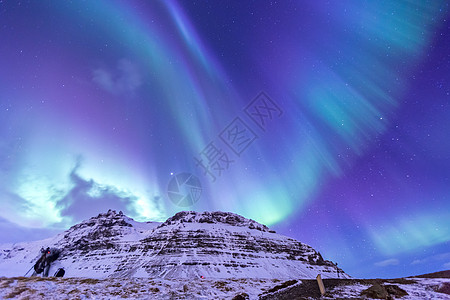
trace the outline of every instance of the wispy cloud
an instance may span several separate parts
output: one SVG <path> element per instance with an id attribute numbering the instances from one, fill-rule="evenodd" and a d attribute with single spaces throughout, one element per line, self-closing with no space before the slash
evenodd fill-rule
<path id="1" fill-rule="evenodd" d="M 100 184 L 91 179 L 84 179 L 78 173 L 78 169 L 81 167 L 82 159 L 78 158 L 77 163 L 70 175 L 70 180 L 73 185 L 72 189 L 62 198 L 58 201 L 56 205 L 63 217 L 70 217 L 75 223 L 89 218 L 101 212 L 105 212 L 109 209 L 121 210 L 127 215 L 132 217 L 140 215 L 137 203 L 141 200 L 139 196 L 130 191 L 121 190 L 114 186 Z M 163 209 L 159 199 L 154 198 L 152 199 L 146 199 L 155 211 L 155 215 L 163 215 Z"/>
<path id="2" fill-rule="evenodd" d="M 131 194 L 122 192 L 111 186 L 101 186 L 92 180 L 86 180 L 77 175 L 76 170 L 74 170 L 71 175 L 71 179 L 74 184 L 74 186 L 62 199 L 58 201 L 57 205 L 61 210 L 61 216 L 70 216 L 74 222 L 78 222 L 93 216 L 99 212 L 104 212 L 111 208 L 124 211 L 127 215 L 135 215 L 138 213 L 129 205 L 134 202 L 135 202 L 137 197 Z M 94 189 L 96 193 L 92 193 Z"/>
<path id="3" fill-rule="evenodd" d="M 0 219 L 3 218 L 4 222 L 0 224 L 0 230 L 7 227 L 7 221 L 10 227 L 16 226 L 17 228 L 8 230 L 23 233 L 27 230 L 62 229 L 110 209 L 121 210 L 128 216 L 142 220 L 142 207 L 149 209 L 153 217 L 146 216 L 145 220 L 161 220 L 166 217 L 163 199 L 110 184 L 102 184 L 91 178 L 84 178 L 79 173 L 82 163 L 82 159 L 78 158 L 75 165 L 68 169 L 69 174 L 65 174 L 59 179 L 62 183 L 56 184 L 45 176 L 36 174 L 28 176 L 26 172 L 22 175 L 24 182 L 23 189 L 20 185 L 15 189 L 6 189 L 0 186 L 0 198 L 1 202 Z M 4 240 L 11 240 L 8 235 L 0 234 L 0 238 L 5 236 Z"/>
<path id="4" fill-rule="evenodd" d="M 399 260 L 395 258 L 391 258 L 393 259 L 389 259 L 378 262 L 377 261 L 374 265 L 378 267 L 383 267 L 397 265 L 399 264 Z"/>
<path id="5" fill-rule="evenodd" d="M 445 267 L 443 268 L 450 269 L 450 262 L 446 263 L 442 266 Z"/>
<path id="6" fill-rule="evenodd" d="M 116 68 L 112 70 L 105 68 L 98 68 L 92 71 L 93 76 L 92 80 L 100 87 L 110 93 L 116 95 L 132 95 L 142 84 L 142 78 L 141 73 L 137 65 L 129 60 L 125 59 L 120 59 L 117 63 Z"/>
<path id="7" fill-rule="evenodd" d="M 411 262 L 411 265 L 427 264 L 429 263 L 442 261 L 446 261 L 450 259 L 450 252 L 444 252 L 446 253 L 442 253 L 435 255 L 434 255 L 420 259 L 417 259 Z"/>
<path id="8" fill-rule="evenodd" d="M 57 234 L 61 231 L 60 229 L 34 228 L 30 228 L 19 226 L 1 217 L 0 218 L 0 240 L 3 243 L 13 243 L 33 240 L 37 240 L 44 239 Z"/>
<path id="9" fill-rule="evenodd" d="M 448 221 L 450 214 L 447 210 L 436 211 L 430 210 L 428 211 L 423 211 L 419 214 L 405 216 L 395 221 L 390 220 L 386 220 L 381 224 L 367 228 L 369 234 L 379 250 L 387 256 L 398 256 L 397 253 L 406 253 L 421 248 L 426 248 L 450 241 L 450 228 L 448 225 Z"/>

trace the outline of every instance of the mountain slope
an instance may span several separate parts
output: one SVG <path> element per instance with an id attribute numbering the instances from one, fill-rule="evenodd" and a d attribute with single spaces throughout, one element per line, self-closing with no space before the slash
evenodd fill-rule
<path id="1" fill-rule="evenodd" d="M 197 277 L 218 278 L 275 278 L 279 279 L 300 278 L 314 278 L 320 273 L 325 278 L 333 278 L 338 276 L 348 278 L 346 274 L 332 263 L 323 259 L 320 254 L 311 247 L 288 237 L 277 234 L 265 226 L 254 221 L 232 213 L 218 212 L 180 212 L 163 223 L 149 222 L 145 223 L 137 222 L 119 212 L 109 211 L 74 226 L 53 238 L 41 241 L 0 246 L 0 276 L 23 276 L 38 258 L 40 247 L 56 247 L 62 250 L 60 258 L 51 266 L 50 275 L 60 266 L 65 267 L 67 277 L 80 277 L 101 278 L 112 277 L 193 278 Z"/>

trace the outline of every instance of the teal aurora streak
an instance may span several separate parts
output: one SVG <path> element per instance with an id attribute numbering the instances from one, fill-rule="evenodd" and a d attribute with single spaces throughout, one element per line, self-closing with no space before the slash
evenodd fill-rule
<path id="1" fill-rule="evenodd" d="M 444 267 L 450 260 L 449 141 L 440 139 L 449 129 L 448 44 L 448 3 L 441 1 L 346 1 L 332 4 L 323 1 L 266 3 L 243 2 L 109 1 L 69 2 L 0 3 L 0 98 L 0 172 L 1 226 L 30 238 L 33 232 L 43 236 L 110 208 L 120 209 L 137 220 L 163 220 L 180 209 L 167 200 L 167 185 L 173 173 L 192 172 L 202 180 L 202 198 L 190 209 L 232 211 L 261 222 L 319 248 L 327 257 L 338 261 L 347 272 L 356 276 L 397 276 Z M 234 155 L 219 138 L 219 134 L 235 117 L 239 117 L 254 130 L 258 137 L 240 156 Z M 268 121 L 265 132 L 257 127 L 242 110 L 260 91 L 266 92 L 283 111 L 282 116 Z M 233 163 L 213 182 L 194 161 L 211 141 L 227 152 Z M 435 90 L 424 75 L 434 64 L 426 57 L 443 57 L 441 51 L 448 53 L 443 68 L 430 76 L 441 85 Z M 421 120 L 403 116 L 408 113 L 416 117 L 425 114 Z M 3 241 L 19 240 L 4 234 Z M 427 117 L 437 107 L 439 113 Z"/>

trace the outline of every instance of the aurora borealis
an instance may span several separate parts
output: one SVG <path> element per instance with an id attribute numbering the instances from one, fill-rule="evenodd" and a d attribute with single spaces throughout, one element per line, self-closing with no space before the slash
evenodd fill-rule
<path id="1" fill-rule="evenodd" d="M 43 238 L 108 209 L 120 210 L 139 221 L 161 221 L 180 210 L 214 210 L 231 211 L 256 220 L 314 247 L 353 276 L 380 277 L 406 276 L 450 268 L 450 36 L 448 2 L 444 1 L 239 1 L 106 1 L 0 1 L 0 242 L 13 242 Z M 172 176 L 182 172 L 194 173 L 202 182 L 201 198 L 189 208 L 176 206 L 168 199 L 167 188 Z M 262 91 L 280 111 L 260 110 L 266 116 L 263 128 L 245 110 Z M 219 150 L 223 170 L 211 167 L 216 176 L 214 180 L 197 163 L 211 143 Z M 223 139 L 231 136 L 226 129 L 246 127 L 254 134 L 234 140 L 241 146 L 233 152 Z"/>

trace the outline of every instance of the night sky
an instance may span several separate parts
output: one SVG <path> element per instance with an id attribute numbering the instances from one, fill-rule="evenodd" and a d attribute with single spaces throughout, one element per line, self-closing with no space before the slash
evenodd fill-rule
<path id="1" fill-rule="evenodd" d="M 181 210 L 231 211 L 265 224 L 284 234 L 311 245 L 355 277 L 397 277 L 450 269 L 450 44 L 449 3 L 443 0 L 425 1 L 390 0 L 370 1 L 351 0 L 329 1 L 105 1 L 0 1 L 0 242 L 28 241 L 48 237 L 80 221 L 111 209 L 119 210 L 139 221 L 161 221 Z M 192 195 L 186 202 L 177 202 L 168 192 L 182 176 L 197 180 L 181 187 L 179 195 Z"/>

